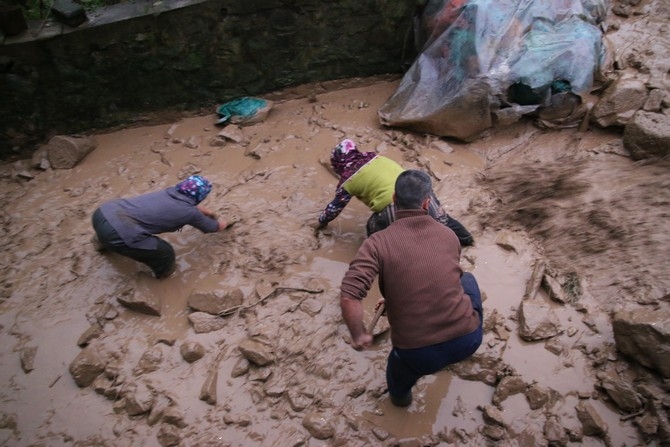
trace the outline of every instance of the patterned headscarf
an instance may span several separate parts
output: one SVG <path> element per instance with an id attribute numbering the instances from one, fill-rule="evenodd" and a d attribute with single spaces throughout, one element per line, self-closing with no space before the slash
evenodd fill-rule
<path id="1" fill-rule="evenodd" d="M 332 166 L 335 171 L 340 177 L 340 185 L 350 177 L 364 165 L 378 155 L 374 152 L 359 152 L 355 143 L 348 139 L 344 139 L 332 150 L 330 160 Z"/>
<path id="2" fill-rule="evenodd" d="M 206 179 L 198 175 L 192 175 L 176 185 L 176 190 L 180 193 L 186 195 L 195 199 L 198 204 L 207 197 L 212 188 L 211 183 Z"/>

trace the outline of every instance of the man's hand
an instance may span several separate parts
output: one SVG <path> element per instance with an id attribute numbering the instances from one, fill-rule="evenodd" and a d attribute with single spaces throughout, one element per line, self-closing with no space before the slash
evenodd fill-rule
<path id="1" fill-rule="evenodd" d="M 370 333 L 364 333 L 353 339 L 351 345 L 354 350 L 360 351 L 370 347 L 372 345 L 373 337 Z"/>

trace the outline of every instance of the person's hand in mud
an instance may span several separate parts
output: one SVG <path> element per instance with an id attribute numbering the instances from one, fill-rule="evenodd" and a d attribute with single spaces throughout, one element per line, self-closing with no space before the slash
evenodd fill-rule
<path id="1" fill-rule="evenodd" d="M 315 237 L 318 237 L 319 233 L 326 228 L 328 224 L 323 222 L 317 221 L 317 223 L 312 227 L 314 228 L 313 233 Z"/>
<path id="2" fill-rule="evenodd" d="M 209 209 L 201 205 L 198 205 L 197 208 L 200 212 L 206 216 L 216 219 L 217 217 L 216 213 L 215 213 Z"/>

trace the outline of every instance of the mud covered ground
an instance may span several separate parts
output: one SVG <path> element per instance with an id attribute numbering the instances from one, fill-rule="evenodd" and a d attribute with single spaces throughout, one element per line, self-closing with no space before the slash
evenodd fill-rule
<path id="1" fill-rule="evenodd" d="M 119 130 L 94 136 L 99 146 L 73 169 L 35 172 L 33 179 L 17 178 L 15 164 L 2 165 L 0 184 L 2 262 L 0 378 L 0 443 L 10 446 L 169 446 L 499 445 L 503 446 L 574 445 L 605 446 L 667 445 L 667 384 L 658 375 L 621 355 L 615 347 L 610 320 L 619 309 L 667 310 L 670 291 L 669 163 L 661 161 L 633 162 L 623 148 L 620 131 L 593 129 L 546 130 L 525 121 L 492 131 L 480 140 L 466 144 L 379 127 L 376 111 L 398 86 L 397 78 L 341 83 L 337 89 L 310 85 L 268 96 L 276 102 L 265 122 L 239 129 L 240 142 L 220 139 L 215 115 L 197 116 L 154 126 Z M 384 367 L 390 343 L 385 320 L 379 321 L 374 349 L 362 353 L 350 349 L 338 302 L 339 282 L 364 236 L 368 210 L 355 201 L 317 238 L 310 228 L 334 191 L 336 180 L 321 162 L 342 138 L 353 138 L 362 150 L 376 150 L 410 168 L 426 169 L 434 177 L 436 193 L 448 212 L 465 224 L 476 238 L 476 245 L 463 250 L 462 265 L 475 275 L 485 296 L 485 341 L 473 359 L 420 381 L 414 390 L 414 402 L 407 410 L 392 407 L 385 392 Z M 207 236 L 190 227 L 164 237 L 176 247 L 177 274 L 158 282 L 144 266 L 120 257 L 94 251 L 90 215 L 103 200 L 139 194 L 168 186 L 193 173 L 204 175 L 216 185 L 204 205 L 238 222 L 228 231 Z M 219 309 L 226 316 L 195 320 L 194 296 L 240 293 L 243 300 Z M 519 307 L 530 298 L 538 307 L 526 310 L 525 319 L 542 320 L 544 334 L 529 336 L 521 326 Z M 94 370 L 92 382 L 78 387 L 71 372 L 73 363 Z M 665 399 L 665 412 L 651 414 L 643 403 L 645 392 Z M 150 315 L 128 308 L 129 298 L 157 304 L 160 315 Z M 551 287 L 537 284 L 542 276 L 562 284 L 563 300 L 550 297 Z M 369 316 L 380 292 L 373 290 L 366 302 Z M 634 397 L 621 398 L 630 387 Z"/>

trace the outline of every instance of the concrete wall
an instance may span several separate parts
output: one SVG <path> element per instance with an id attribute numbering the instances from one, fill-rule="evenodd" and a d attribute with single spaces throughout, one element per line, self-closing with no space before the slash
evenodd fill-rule
<path id="1" fill-rule="evenodd" d="M 18 150 L 27 150 L 55 134 L 68 134 L 130 123 L 142 114 L 163 110 L 215 109 L 216 105 L 236 97 L 259 95 L 286 87 L 312 82 L 402 72 L 403 57 L 411 47 L 411 20 L 417 0 L 201 0 L 153 2 L 143 0 L 105 8 L 88 15 L 88 21 L 74 29 L 52 20 L 30 23 L 30 29 L 18 36 L 3 38 L 0 48 L 0 159 Z"/>

